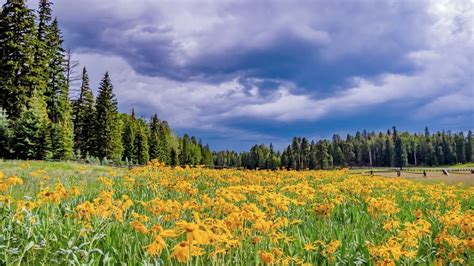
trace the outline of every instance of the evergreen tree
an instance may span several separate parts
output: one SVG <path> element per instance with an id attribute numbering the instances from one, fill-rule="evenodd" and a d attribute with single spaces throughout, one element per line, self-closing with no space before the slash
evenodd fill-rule
<path id="1" fill-rule="evenodd" d="M 334 164 L 337 165 L 341 166 L 345 164 L 344 154 L 340 146 L 338 145 L 337 144 L 334 150 Z"/>
<path id="2" fill-rule="evenodd" d="M 27 105 L 35 88 L 34 62 L 36 39 L 35 18 L 32 10 L 28 9 L 23 0 L 7 0 L 1 9 L 0 24 L 0 93 L 1 108 L 5 110 L 9 118 L 13 120 L 17 119 Z"/>
<path id="3" fill-rule="evenodd" d="M 160 125 L 159 130 L 159 134 L 160 138 L 159 143 L 160 143 L 159 148 L 159 161 L 160 161 L 167 164 L 171 164 L 171 160 L 174 160 L 173 156 L 177 156 L 179 155 L 177 149 L 177 147 L 172 147 L 172 134 L 167 122 L 163 121 Z M 176 154 L 171 154 L 172 150 L 173 148 L 175 153 Z"/>
<path id="4" fill-rule="evenodd" d="M 146 164 L 149 160 L 149 155 L 148 136 L 147 127 L 145 122 L 141 119 L 137 121 L 137 129 L 135 137 L 134 145 L 136 150 L 136 153 L 135 158 L 137 158 L 137 162 L 142 165 Z"/>
<path id="5" fill-rule="evenodd" d="M 171 149 L 170 158 L 170 165 L 175 166 L 179 165 L 180 162 L 179 161 L 178 153 L 175 148 L 173 148 Z"/>
<path id="6" fill-rule="evenodd" d="M 50 122 L 47 113 L 46 104 L 40 92 L 35 91 L 28 105 L 21 114 L 14 125 L 14 135 L 12 141 L 14 157 L 20 159 L 47 159 L 51 158 L 51 146 L 49 132 Z"/>
<path id="7" fill-rule="evenodd" d="M 95 130 L 96 148 L 95 155 L 100 158 L 108 158 L 116 161 L 120 161 L 122 153 L 121 133 L 122 125 L 118 115 L 118 108 L 109 74 L 107 72 L 104 76 L 101 82 L 98 95 L 96 102 L 96 119 Z"/>
<path id="8" fill-rule="evenodd" d="M 79 98 L 75 101 L 73 110 L 74 122 L 75 150 L 79 150 L 81 154 L 94 154 L 95 145 L 94 140 L 94 123 L 96 115 L 95 112 L 94 99 L 92 91 L 89 85 L 89 80 L 86 68 L 84 66 L 82 77 L 82 84 L 80 90 Z"/>
<path id="9" fill-rule="evenodd" d="M 456 135 L 455 138 L 455 144 L 456 148 L 457 158 L 458 163 L 466 163 L 466 150 L 465 139 L 463 134 L 461 131 L 461 133 Z"/>
<path id="10" fill-rule="evenodd" d="M 394 158 L 395 166 L 398 167 L 403 167 L 407 166 L 408 162 L 407 151 L 402 139 L 402 137 L 398 135 L 395 135 L 395 147 Z"/>
<path id="11" fill-rule="evenodd" d="M 50 61 L 54 58 L 56 51 L 50 47 L 48 47 L 47 38 L 52 37 L 47 35 L 49 35 L 51 31 L 52 15 L 51 2 L 47 0 L 40 0 L 38 11 L 38 24 L 36 36 L 34 61 L 33 74 L 36 78 L 35 86 L 37 91 L 45 92 L 48 84 L 51 73 L 50 65 Z"/>
<path id="12" fill-rule="evenodd" d="M 301 160 L 300 169 L 306 169 L 310 167 L 309 165 L 310 159 L 310 145 L 309 141 L 305 138 L 302 138 L 301 143 Z"/>
<path id="13" fill-rule="evenodd" d="M 329 145 L 327 141 L 325 140 L 321 140 L 323 141 L 319 141 L 316 145 L 317 149 L 316 159 L 317 158 L 319 168 L 322 169 L 327 169 L 331 167 L 332 167 L 332 158 L 329 152 Z"/>
<path id="14" fill-rule="evenodd" d="M 159 134 L 160 122 L 158 118 L 157 114 L 154 114 L 151 119 L 149 125 L 149 138 L 148 136 L 149 142 L 149 153 L 150 159 L 158 159 L 160 156 L 160 136 Z"/>
<path id="15" fill-rule="evenodd" d="M 209 165 L 207 166 L 213 165 L 213 161 L 212 154 L 208 145 L 206 145 L 203 147 L 202 158 L 202 164 L 205 165 Z"/>
<path id="16" fill-rule="evenodd" d="M 385 145 L 385 166 L 392 167 L 395 165 L 394 158 L 394 145 L 392 139 L 389 135 L 387 135 Z"/>
<path id="17" fill-rule="evenodd" d="M 46 32 L 46 38 L 45 43 L 50 50 L 51 60 L 49 66 L 49 74 L 46 91 L 45 92 L 48 114 L 51 121 L 51 141 L 53 158 L 58 159 L 69 159 L 73 157 L 74 136 L 74 132 L 72 120 L 72 110 L 69 98 L 69 90 L 64 73 L 64 50 L 62 46 L 63 42 L 59 28 L 57 19 L 56 18 Z"/>
<path id="18" fill-rule="evenodd" d="M 182 139 L 181 144 L 181 152 L 179 156 L 179 161 L 181 165 L 191 165 L 195 163 L 192 160 L 192 152 L 191 141 L 188 135 L 186 134 L 185 134 Z"/>
<path id="19" fill-rule="evenodd" d="M 137 127 L 136 118 L 135 120 L 134 110 L 131 115 L 123 115 L 122 123 L 123 125 L 122 140 L 123 152 L 122 156 L 123 160 L 127 160 L 132 163 L 138 163 L 138 159 L 137 154 L 135 143 Z"/>
<path id="20" fill-rule="evenodd" d="M 354 149 L 352 144 L 351 141 L 346 141 L 345 145 L 344 146 L 344 154 L 345 162 L 344 166 L 348 166 L 353 164 L 355 157 Z"/>

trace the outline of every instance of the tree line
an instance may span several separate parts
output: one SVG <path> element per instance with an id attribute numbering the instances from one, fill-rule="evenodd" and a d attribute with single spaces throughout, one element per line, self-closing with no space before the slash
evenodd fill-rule
<path id="1" fill-rule="evenodd" d="M 52 17 L 52 1 L 40 0 L 37 12 L 27 7 L 24 0 L 8 0 L 2 7 L 0 21 L 0 158 L 68 160 L 72 159 L 91 158 L 105 159 L 121 162 L 143 164 L 152 159 L 157 159 L 169 165 L 190 164 L 212 164 L 212 154 L 208 145 L 204 145 L 194 137 L 190 137 L 186 134 L 181 138 L 174 135 L 166 121 L 161 121 L 155 113 L 148 121 L 143 118 L 136 118 L 134 110 L 131 114 L 120 113 L 109 73 L 105 73 L 101 81 L 97 97 L 94 96 L 89 84 L 87 69 L 83 68 L 80 91 L 77 99 L 70 100 L 70 84 L 77 78 L 72 75 L 76 63 L 71 61 L 71 53 L 65 50 L 58 20 Z"/>
<path id="2" fill-rule="evenodd" d="M 306 169 L 329 169 L 335 167 L 371 166 L 376 167 L 434 166 L 474 162 L 473 152 L 474 144 L 473 134 L 470 130 L 465 137 L 464 132 L 453 133 L 449 131 L 439 131 L 431 135 L 427 127 L 423 134 L 404 132 L 400 132 L 394 127 L 386 132 L 358 132 L 354 135 L 348 134 L 344 140 L 339 134 L 333 135 L 332 140 L 309 141 L 307 138 L 295 137 L 290 145 L 281 152 L 275 151 L 272 145 L 255 145 L 248 151 L 238 153 L 234 151 L 222 151 L 213 153 L 213 161 L 215 166 L 242 167 L 252 169 L 273 169 L 282 168 L 299 170 Z"/>

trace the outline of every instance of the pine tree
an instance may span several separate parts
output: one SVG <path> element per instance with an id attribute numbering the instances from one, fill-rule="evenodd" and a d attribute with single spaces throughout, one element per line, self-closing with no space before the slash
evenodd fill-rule
<path id="1" fill-rule="evenodd" d="M 465 139 L 463 134 L 462 132 L 459 134 L 455 135 L 455 143 L 456 147 L 457 159 L 458 163 L 466 163 L 466 150 Z"/>
<path id="2" fill-rule="evenodd" d="M 180 163 L 178 153 L 175 148 L 173 148 L 171 149 L 170 158 L 170 165 L 175 166 L 179 165 Z"/>
<path id="3" fill-rule="evenodd" d="M 159 131 L 160 141 L 159 150 L 158 155 L 159 153 L 159 161 L 168 164 L 172 164 L 171 160 L 173 159 L 174 160 L 173 156 L 179 156 L 178 155 L 177 147 L 173 147 L 172 144 L 172 134 L 168 124 L 165 120 L 160 124 Z M 171 154 L 173 148 L 175 153 L 174 155 Z"/>
<path id="4" fill-rule="evenodd" d="M 38 24 L 36 36 L 35 49 L 34 61 L 33 74 L 36 79 L 35 86 L 36 90 L 40 91 L 43 93 L 45 92 L 47 87 L 51 72 L 50 69 L 50 62 L 54 56 L 55 51 L 49 47 L 47 42 L 48 34 L 51 30 L 52 15 L 52 8 L 51 10 L 52 3 L 47 0 L 40 0 L 38 11 Z"/>
<path id="5" fill-rule="evenodd" d="M 332 166 L 332 159 L 330 153 L 329 155 L 329 150 L 328 146 L 329 146 L 326 140 L 321 140 L 323 141 L 319 141 L 316 145 L 316 158 L 318 163 L 318 167 L 321 169 L 327 169 Z"/>
<path id="6" fill-rule="evenodd" d="M 202 153 L 203 157 L 202 162 L 203 165 L 213 165 L 212 153 L 208 145 L 206 145 L 203 147 L 203 151 Z"/>
<path id="7" fill-rule="evenodd" d="M 35 19 L 33 12 L 27 8 L 23 0 L 7 0 L 3 6 L 1 11 L 0 22 L 0 94 L 1 108 L 5 110 L 9 118 L 13 120 L 17 119 L 27 105 L 35 88 L 34 62 L 36 38 Z"/>
<path id="8" fill-rule="evenodd" d="M 396 135 L 395 138 L 395 145 L 394 158 L 394 162 L 396 167 L 403 167 L 407 166 L 408 162 L 407 150 L 404 143 L 402 138 L 400 135 Z"/>
<path id="9" fill-rule="evenodd" d="M 138 159 L 135 144 L 137 125 L 134 113 L 132 109 L 132 114 L 128 115 L 124 114 L 122 121 L 123 125 L 122 140 L 123 152 L 122 156 L 123 160 L 127 160 L 132 163 L 138 163 Z"/>
<path id="10" fill-rule="evenodd" d="M 51 158 L 51 139 L 49 133 L 50 122 L 47 113 L 46 104 L 43 97 L 40 92 L 35 91 L 29 103 L 15 123 L 14 128 L 14 135 L 12 141 L 14 157 L 20 159 L 47 159 Z"/>
<path id="11" fill-rule="evenodd" d="M 100 158 L 108 158 L 116 161 L 120 161 L 122 153 L 121 133 L 122 125 L 118 115 L 118 108 L 109 74 L 107 72 L 104 76 L 101 82 L 97 99 L 96 100 L 96 120 L 95 128 L 96 148 L 95 155 Z"/>
<path id="12" fill-rule="evenodd" d="M 195 165 L 200 164 L 200 163 L 202 159 L 201 149 L 200 145 L 200 141 L 198 142 L 196 138 L 195 136 L 191 137 L 191 150 L 192 164 Z"/>
<path id="13" fill-rule="evenodd" d="M 154 114 L 151 119 L 149 125 L 149 138 L 148 136 L 149 144 L 149 153 L 150 159 L 158 159 L 160 156 L 160 136 L 159 134 L 160 122 L 158 118 L 157 114 Z"/>
<path id="14" fill-rule="evenodd" d="M 149 160 L 149 153 L 148 138 L 148 134 L 146 125 L 145 121 L 141 120 L 137 120 L 137 129 L 135 137 L 134 145 L 136 149 L 136 153 L 135 158 L 137 158 L 137 162 L 142 165 L 146 164 Z"/>
<path id="15" fill-rule="evenodd" d="M 192 159 L 191 152 L 191 141 L 188 135 L 186 134 L 185 134 L 182 139 L 181 142 L 181 149 L 179 157 L 179 161 L 181 165 L 191 165 L 193 164 Z"/>
<path id="16" fill-rule="evenodd" d="M 389 136 L 391 135 L 387 135 L 386 139 L 385 148 L 385 166 L 392 167 L 395 165 L 394 158 L 394 145 L 391 137 Z"/>
<path id="17" fill-rule="evenodd" d="M 50 50 L 51 60 L 49 66 L 49 74 L 47 86 L 45 93 L 48 113 L 51 123 L 51 141 L 53 158 L 58 159 L 69 159 L 73 157 L 74 136 L 74 132 L 71 114 L 72 110 L 69 98 L 69 91 L 64 73 L 64 50 L 62 46 L 63 42 L 59 28 L 57 19 L 56 18 L 47 30 L 45 43 Z"/>
<path id="18" fill-rule="evenodd" d="M 94 99 L 92 91 L 89 84 L 89 80 L 86 68 L 84 66 L 82 77 L 82 84 L 80 90 L 79 98 L 75 101 L 73 110 L 74 122 L 75 150 L 80 152 L 82 154 L 94 154 L 95 145 L 94 140 L 94 123 L 96 115 L 95 112 Z"/>
<path id="19" fill-rule="evenodd" d="M 337 165 L 341 166 L 345 164 L 344 154 L 340 146 L 338 145 L 337 144 L 334 150 L 334 156 L 333 154 L 334 160 L 334 164 Z"/>
<path id="20" fill-rule="evenodd" d="M 355 159 L 354 146 L 353 148 L 352 142 L 350 139 L 348 142 L 347 140 L 344 146 L 344 154 L 345 162 L 344 166 L 348 166 L 352 165 Z"/>

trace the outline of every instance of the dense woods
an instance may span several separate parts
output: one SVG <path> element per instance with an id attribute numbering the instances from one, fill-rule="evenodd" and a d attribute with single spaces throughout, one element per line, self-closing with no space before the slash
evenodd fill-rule
<path id="1" fill-rule="evenodd" d="M 213 154 L 215 165 L 220 166 L 243 167 L 253 169 L 274 169 L 280 167 L 299 170 L 306 169 L 328 169 L 334 167 L 361 166 L 388 167 L 423 166 L 430 166 L 449 165 L 474 161 L 473 154 L 474 140 L 471 130 L 466 136 L 463 132 L 455 133 L 442 131 L 431 135 L 427 127 L 423 134 L 411 134 L 407 132 L 398 132 L 395 127 L 385 133 L 379 133 L 363 131 L 352 135 L 347 135 L 345 139 L 335 133 L 331 141 L 327 140 L 311 141 L 305 138 L 294 138 L 291 144 L 281 153 L 274 150 L 272 145 L 254 145 L 249 152 L 222 151 Z"/>
<path id="2" fill-rule="evenodd" d="M 41 0 L 37 11 L 29 9 L 23 0 L 8 0 L 1 9 L 0 28 L 0 158 L 68 160 L 72 159 L 109 160 L 131 164 L 144 164 L 152 158 L 170 165 L 209 165 L 266 169 L 286 168 L 291 169 L 324 169 L 342 166 L 379 166 L 402 167 L 409 165 L 433 166 L 472 162 L 473 139 L 472 134 L 445 132 L 429 133 L 427 128 L 423 134 L 411 134 L 407 132 L 399 132 L 394 128 L 384 133 L 360 132 L 344 137 L 335 134 L 331 140 L 311 141 L 305 138 L 294 138 L 290 145 L 282 151 L 275 150 L 273 146 L 255 145 L 247 152 L 224 151 L 214 152 L 197 138 L 186 134 L 182 137 L 175 136 L 166 121 L 160 120 L 155 113 L 150 119 L 137 118 L 133 109 L 130 114 L 119 113 L 111 77 L 108 73 L 104 74 L 96 98 L 90 86 L 87 69 L 83 67 L 80 91 L 75 99 L 70 99 L 70 92 L 75 63 L 71 61 L 71 52 L 65 50 L 58 20 L 52 17 L 51 1 Z"/>

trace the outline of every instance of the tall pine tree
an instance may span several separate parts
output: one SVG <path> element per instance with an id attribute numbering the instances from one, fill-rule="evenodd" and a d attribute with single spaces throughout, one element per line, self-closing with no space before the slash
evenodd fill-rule
<path id="1" fill-rule="evenodd" d="M 35 18 L 33 12 L 26 7 L 24 0 L 7 0 L 1 9 L 0 24 L 0 95 L 1 106 L 6 112 L 9 118 L 13 120 L 17 119 L 27 105 L 35 88 L 34 62 L 35 50 L 37 40 L 35 34 Z"/>
<path id="2" fill-rule="evenodd" d="M 51 121 L 51 142 L 53 158 L 58 159 L 72 159 L 74 142 L 73 127 L 71 112 L 72 112 L 71 104 L 69 98 L 69 89 L 66 81 L 64 69 L 64 50 L 62 46 L 63 41 L 56 18 L 49 27 L 47 27 L 45 42 L 50 51 L 51 59 L 49 63 L 49 74 L 46 91 L 45 92 L 48 114 Z"/>
<path id="3" fill-rule="evenodd" d="M 95 155 L 101 159 L 106 158 L 117 161 L 121 161 L 122 151 L 121 130 L 122 124 L 118 115 L 118 108 L 109 74 L 107 72 L 104 76 L 101 82 L 98 95 L 96 102 L 96 113 L 95 135 L 96 141 L 95 145 L 96 147 Z"/>
<path id="4" fill-rule="evenodd" d="M 94 140 L 94 123 L 96 115 L 95 112 L 94 99 L 92 91 L 89 84 L 89 80 L 86 68 L 84 66 L 82 77 L 82 84 L 80 90 L 79 98 L 75 101 L 74 106 L 73 112 L 74 120 L 74 124 L 75 150 L 85 155 L 87 154 L 91 155 L 94 154 L 95 145 Z"/>
<path id="5" fill-rule="evenodd" d="M 37 40 L 35 43 L 35 48 L 34 65 L 33 70 L 35 78 L 35 89 L 43 93 L 45 92 L 50 76 L 50 63 L 55 53 L 54 49 L 49 49 L 47 41 L 48 34 L 51 30 L 52 16 L 51 2 L 47 0 L 40 0 L 38 11 L 38 24 L 36 36 Z"/>
<path id="6" fill-rule="evenodd" d="M 154 114 L 151 119 L 149 125 L 149 153 L 150 159 L 158 159 L 160 156 L 160 136 L 159 134 L 160 122 L 158 118 L 157 114 Z"/>

